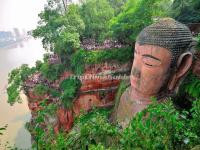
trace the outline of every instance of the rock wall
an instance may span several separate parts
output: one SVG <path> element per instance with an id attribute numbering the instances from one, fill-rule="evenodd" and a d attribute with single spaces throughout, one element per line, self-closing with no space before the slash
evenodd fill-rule
<path id="1" fill-rule="evenodd" d="M 73 108 L 70 110 L 66 110 L 62 107 L 58 108 L 56 117 L 56 121 L 54 129 L 55 132 L 58 133 L 60 128 L 64 129 L 65 131 L 69 131 L 73 125 L 74 116 L 80 115 L 81 111 L 90 111 L 93 107 L 108 108 L 113 106 L 116 93 L 121 80 L 118 75 L 118 78 L 113 78 L 113 74 L 118 74 L 122 75 L 129 74 L 131 69 L 131 63 L 121 64 L 114 62 L 104 62 L 106 63 L 90 65 L 86 65 L 84 74 L 78 77 L 81 81 L 82 85 L 79 91 L 77 96 L 73 102 Z M 54 98 L 46 94 L 42 96 L 38 96 L 33 93 L 33 87 L 40 83 L 44 84 L 56 89 L 59 89 L 59 85 L 63 80 L 73 76 L 73 72 L 64 72 L 60 79 L 54 82 L 55 83 L 50 83 L 44 79 L 40 73 L 33 74 L 25 83 L 26 89 L 26 94 L 29 99 L 28 106 L 34 115 L 36 111 L 44 109 L 40 107 L 40 102 L 47 98 L 49 103 L 60 103 L 59 99 Z"/>

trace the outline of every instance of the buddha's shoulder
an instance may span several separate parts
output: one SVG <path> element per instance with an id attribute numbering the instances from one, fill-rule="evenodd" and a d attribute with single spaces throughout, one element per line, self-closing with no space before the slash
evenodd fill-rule
<path id="1" fill-rule="evenodd" d="M 116 114 L 116 122 L 119 122 L 117 123 L 123 127 L 123 128 L 127 126 L 131 117 L 130 114 L 131 114 L 130 111 L 130 106 L 131 106 L 129 102 L 130 96 L 130 91 L 131 87 L 128 87 L 121 96 L 120 100 Z"/>

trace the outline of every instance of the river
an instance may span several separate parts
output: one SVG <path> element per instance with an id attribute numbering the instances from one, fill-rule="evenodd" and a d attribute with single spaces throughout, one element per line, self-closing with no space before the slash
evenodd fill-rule
<path id="1" fill-rule="evenodd" d="M 10 145 L 17 145 L 15 146 L 22 149 L 26 149 L 31 147 L 31 137 L 28 131 L 24 127 L 25 123 L 29 120 L 31 116 L 26 101 L 26 97 L 22 95 L 23 99 L 23 104 L 15 104 L 14 106 L 10 106 L 7 102 L 7 96 L 6 92 L 8 73 L 13 69 L 19 66 L 24 63 L 33 66 L 36 60 L 41 60 L 44 53 L 45 52 L 43 48 L 40 40 L 36 40 L 32 38 L 29 39 L 5 48 L 0 48 L 0 127 L 4 126 L 4 125 L 8 124 L 7 130 L 3 132 L 3 135 L 0 135 L 0 150 L 5 150 L 4 144 L 8 141 Z M 33 29 L 37 26 L 38 18 L 38 13 L 42 10 L 46 0 L 0 0 L 0 31 L 7 32 L 13 32 L 14 27 L 20 34 L 24 34 L 26 30 L 29 31 Z"/>

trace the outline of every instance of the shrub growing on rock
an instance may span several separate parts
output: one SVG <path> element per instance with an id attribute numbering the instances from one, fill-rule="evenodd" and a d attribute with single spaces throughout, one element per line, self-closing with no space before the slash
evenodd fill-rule
<path id="1" fill-rule="evenodd" d="M 22 89 L 23 91 L 23 84 L 28 77 L 29 76 L 35 72 L 37 70 L 33 67 L 34 68 L 29 68 L 27 64 L 23 64 L 25 65 L 21 65 L 20 67 L 15 69 L 10 72 L 12 73 L 9 73 L 8 84 L 7 92 L 8 96 L 8 103 L 12 105 L 16 102 L 21 102 L 20 93 Z"/>
<path id="2" fill-rule="evenodd" d="M 46 87 L 48 86 L 41 84 L 37 84 L 39 85 L 36 85 L 33 89 L 34 94 L 38 96 L 43 96 L 49 92 L 49 87 Z"/>
<path id="3" fill-rule="evenodd" d="M 63 91 L 63 93 L 62 93 L 60 98 L 65 108 L 71 108 L 72 106 L 72 102 L 77 95 L 77 93 L 81 85 L 81 84 L 80 80 L 72 78 L 68 78 L 68 79 L 63 80 L 60 85 L 60 87 Z"/>
<path id="4" fill-rule="evenodd" d="M 51 81 L 55 81 L 56 79 L 60 79 L 59 78 L 64 71 L 65 70 L 65 66 L 62 64 L 50 64 L 46 62 L 44 63 L 43 63 L 40 69 L 41 72 L 44 77 Z"/>

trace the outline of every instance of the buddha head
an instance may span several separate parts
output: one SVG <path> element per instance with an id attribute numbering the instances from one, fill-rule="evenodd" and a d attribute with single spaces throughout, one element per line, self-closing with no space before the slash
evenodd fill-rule
<path id="1" fill-rule="evenodd" d="M 170 18 L 166 18 L 159 21 L 143 29 L 136 39 L 134 58 L 132 69 L 130 77 L 131 86 L 127 88 L 121 97 L 117 107 L 113 114 L 113 120 L 117 121 L 122 127 L 126 127 L 133 116 L 144 109 L 150 104 L 152 104 L 151 97 L 154 97 L 161 102 L 174 94 L 180 82 L 186 74 L 190 68 L 192 64 L 193 56 L 190 50 L 192 43 L 192 36 L 190 30 L 184 25 Z"/>
<path id="2" fill-rule="evenodd" d="M 189 70 L 192 64 L 193 55 L 190 51 L 190 45 L 192 41 L 192 36 L 190 30 L 185 25 L 178 22 L 173 19 L 169 18 L 165 18 L 143 29 L 136 39 L 134 58 L 130 79 L 132 89 L 137 92 L 133 92 L 145 97 L 151 97 L 153 96 L 159 98 L 166 96 L 169 94 L 173 94 L 176 90 L 181 80 Z"/>

